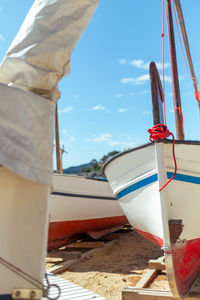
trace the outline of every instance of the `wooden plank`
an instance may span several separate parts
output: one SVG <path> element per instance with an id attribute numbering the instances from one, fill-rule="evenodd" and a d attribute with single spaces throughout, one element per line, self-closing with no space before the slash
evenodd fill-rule
<path id="1" fill-rule="evenodd" d="M 129 287 L 125 287 L 122 292 L 122 300 L 174 300 L 178 298 L 174 298 L 171 292 L 172 291 L 161 290 L 145 289 L 141 288 L 143 289 Z M 188 297 L 186 298 L 183 299 L 185 300 L 194 300 L 194 298 Z"/>
<path id="2" fill-rule="evenodd" d="M 147 287 L 150 282 L 155 278 L 158 272 L 158 270 L 154 269 L 152 270 L 148 270 L 144 275 L 139 281 L 136 285 L 135 288 L 143 288 Z"/>
<path id="3" fill-rule="evenodd" d="M 81 251 L 64 251 L 58 250 L 56 251 L 52 251 L 47 253 L 47 257 L 46 259 L 48 262 L 48 258 L 61 258 L 65 260 L 80 258 L 81 256 Z"/>
<path id="4" fill-rule="evenodd" d="M 151 269 L 156 269 L 160 271 L 165 270 L 164 256 L 161 257 L 155 260 L 152 259 L 148 261 L 148 268 Z"/>
<path id="5" fill-rule="evenodd" d="M 79 262 L 82 259 L 90 256 L 95 253 L 95 252 L 99 250 L 99 248 L 94 248 L 82 254 L 80 258 L 78 259 L 73 259 L 62 263 L 52 267 L 47 270 L 49 272 L 55 274 L 62 272 L 63 272 L 70 266 L 74 264 Z M 114 240 L 107 243 L 106 243 L 104 247 L 106 247 L 110 246 L 116 242 L 116 240 Z"/>
<path id="6" fill-rule="evenodd" d="M 73 259 L 71 260 L 70 260 L 63 262 L 48 269 L 46 270 L 50 273 L 56 274 L 66 270 L 67 268 L 75 263 L 76 263 L 80 260 L 78 259 Z"/>
<path id="7" fill-rule="evenodd" d="M 60 258 L 56 257 L 46 257 L 46 263 L 59 263 L 63 262 L 63 258 L 58 257 Z"/>
<path id="8" fill-rule="evenodd" d="M 170 300 L 174 299 L 174 298 L 171 293 L 171 291 L 154 290 L 150 289 L 143 289 L 127 287 L 122 291 L 122 300 Z"/>
<path id="9" fill-rule="evenodd" d="M 100 248 L 104 247 L 104 242 L 75 242 L 77 243 L 72 243 L 66 246 L 66 248 Z"/>
<path id="10" fill-rule="evenodd" d="M 160 263 L 155 260 L 150 260 L 148 263 L 148 268 L 151 269 L 155 269 L 161 271 L 165 270 L 165 264 L 164 262 Z"/>

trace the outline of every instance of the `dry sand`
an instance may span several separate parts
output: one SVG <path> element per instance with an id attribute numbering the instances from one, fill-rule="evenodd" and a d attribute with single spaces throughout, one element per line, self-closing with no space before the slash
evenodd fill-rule
<path id="1" fill-rule="evenodd" d="M 119 238 L 109 245 L 109 243 L 103 248 L 98 249 L 92 256 L 83 259 L 77 263 L 71 266 L 63 273 L 58 275 L 61 277 L 81 286 L 102 296 L 109 300 L 121 300 L 121 295 L 122 289 L 126 286 L 135 286 L 137 283 L 148 269 L 148 259 L 156 259 L 161 256 L 164 256 L 162 250 L 157 246 L 142 237 L 133 230 L 125 233 L 121 233 Z M 158 275 L 155 280 L 151 283 L 150 288 L 169 290 L 169 287 L 165 271 Z"/>

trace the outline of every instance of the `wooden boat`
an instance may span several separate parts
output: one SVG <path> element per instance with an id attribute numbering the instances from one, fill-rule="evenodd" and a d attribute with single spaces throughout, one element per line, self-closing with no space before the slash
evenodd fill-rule
<path id="1" fill-rule="evenodd" d="M 166 130 L 163 114 L 163 98 L 162 87 L 155 63 L 150 63 L 150 74 L 152 94 L 154 125 L 158 135 L 153 143 L 148 143 L 142 146 L 125 151 L 117 155 L 105 164 L 103 171 L 108 179 L 114 194 L 118 200 L 131 225 L 143 236 L 159 245 L 164 250 L 169 283 L 173 293 L 176 298 L 183 298 L 190 294 L 191 287 L 198 278 L 200 266 L 200 225 L 199 221 L 200 199 L 200 141 L 185 141 L 182 129 L 182 117 L 176 63 L 176 56 L 173 32 L 173 24 L 171 16 L 171 4 L 170 0 L 166 0 L 167 14 L 169 26 L 171 58 L 175 99 L 175 111 L 178 140 L 175 141 L 175 158 L 173 154 L 173 141 L 159 135 Z M 177 0 L 176 4 L 182 26 L 182 30 L 186 38 L 186 33 L 179 1 Z M 190 51 L 188 52 L 188 58 L 191 63 Z M 197 88 L 196 82 L 194 82 L 195 88 Z"/>
<path id="2" fill-rule="evenodd" d="M 56 105 L 55 116 L 55 130 L 56 152 L 56 161 L 57 165 L 56 172 L 53 177 L 53 185 L 49 200 L 50 221 L 49 225 L 48 246 L 48 251 L 65 245 L 70 242 L 77 239 L 81 234 L 85 233 L 94 238 L 98 238 L 110 232 L 116 231 L 128 222 L 118 202 L 115 197 L 113 197 L 112 191 L 106 179 L 107 178 L 97 179 L 74 175 L 63 175 L 62 156 L 66 151 L 60 147 L 59 134 L 59 127 L 57 106 Z"/>
<path id="3" fill-rule="evenodd" d="M 48 242 L 48 249 L 54 249 L 62 246 L 78 238 L 81 234 L 86 233 L 94 238 L 99 238 L 107 233 L 115 231 L 119 229 L 128 222 L 116 198 L 113 197 L 112 191 L 107 181 L 98 179 L 92 179 L 74 175 L 55 174 L 53 178 L 53 188 L 49 198 L 49 204 L 50 218 Z"/>
<path id="4" fill-rule="evenodd" d="M 178 166 L 178 171 L 173 181 L 160 192 L 159 189 L 172 176 L 174 171 L 172 151 L 172 144 L 168 139 L 161 142 L 153 144 L 147 144 L 140 147 L 123 152 L 114 158 L 105 165 L 104 171 L 111 185 L 114 194 L 119 201 L 122 208 L 130 224 L 143 236 L 161 246 L 165 252 L 169 279 L 172 288 L 174 292 L 177 284 L 178 293 L 184 295 L 192 284 L 199 271 L 200 257 L 200 231 L 199 218 L 200 174 L 200 159 L 199 155 L 200 147 L 200 142 L 184 141 L 176 141 L 175 147 L 176 151 L 176 158 Z"/>

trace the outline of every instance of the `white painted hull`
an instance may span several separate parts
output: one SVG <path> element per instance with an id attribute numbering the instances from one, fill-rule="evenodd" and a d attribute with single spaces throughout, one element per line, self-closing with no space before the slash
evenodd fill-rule
<path id="1" fill-rule="evenodd" d="M 79 176 L 61 175 L 55 174 L 53 181 L 53 189 L 49 199 L 50 221 L 49 231 L 48 248 L 51 249 L 59 247 L 67 243 L 76 238 L 77 235 L 85 232 L 97 237 L 111 230 L 128 222 L 117 200 L 113 196 L 112 191 L 107 181 L 90 179 Z"/>
<path id="2" fill-rule="evenodd" d="M 42 284 L 44 277 L 46 251 L 48 227 L 48 199 L 49 187 L 44 185 L 35 183 L 17 175 L 3 167 L 0 167 L 0 182 L 1 198 L 0 221 L 0 238 L 1 242 L 0 253 L 0 299 L 11 299 L 11 295 L 14 288 L 40 289 L 33 284 L 21 277 L 17 273 L 15 268 L 18 268 L 26 273 Z M 12 270 L 3 264 L 6 261 L 13 265 L 14 269 Z"/>
<path id="3" fill-rule="evenodd" d="M 200 265 L 200 224 L 199 219 L 200 201 L 200 143 L 196 142 L 177 142 L 175 146 L 175 152 L 178 168 L 176 177 L 160 192 L 158 191 L 174 173 L 174 162 L 172 154 L 172 144 L 168 142 L 160 142 L 162 143 L 148 144 L 139 148 L 126 151 L 112 159 L 104 166 L 104 172 L 109 181 L 114 194 L 119 200 L 120 204 L 130 223 L 139 233 L 163 247 L 166 255 L 169 280 L 174 295 L 182 297 L 187 294 L 198 272 Z M 183 224 L 182 232 L 178 238 L 173 235 L 168 224 L 178 220 Z"/>

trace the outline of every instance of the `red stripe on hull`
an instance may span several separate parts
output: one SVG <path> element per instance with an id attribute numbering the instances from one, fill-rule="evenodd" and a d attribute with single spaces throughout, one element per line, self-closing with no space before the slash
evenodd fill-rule
<path id="1" fill-rule="evenodd" d="M 106 229 L 126 224 L 128 222 L 125 216 L 118 216 L 114 217 L 104 218 L 84 220 L 69 221 L 55 222 L 51 222 L 49 226 L 48 245 L 48 250 L 50 250 L 58 248 L 76 239 L 79 234 L 86 233 L 92 231 L 92 232 L 97 231 L 101 231 L 102 229 L 102 235 L 104 235 L 107 233 L 103 233 L 103 230 Z"/>
<path id="2" fill-rule="evenodd" d="M 174 246 L 172 250 L 172 254 L 174 267 L 175 276 L 176 280 L 176 284 L 179 292 L 182 296 L 186 294 L 189 290 L 191 286 L 196 278 L 197 275 L 200 270 L 200 238 L 196 239 L 187 241 L 185 245 L 179 246 Z"/>
<path id="3" fill-rule="evenodd" d="M 147 239 L 156 244 L 160 246 L 161 247 L 163 247 L 163 239 L 162 239 L 159 237 L 155 235 L 142 231 L 136 228 L 134 228 L 138 233 Z"/>

